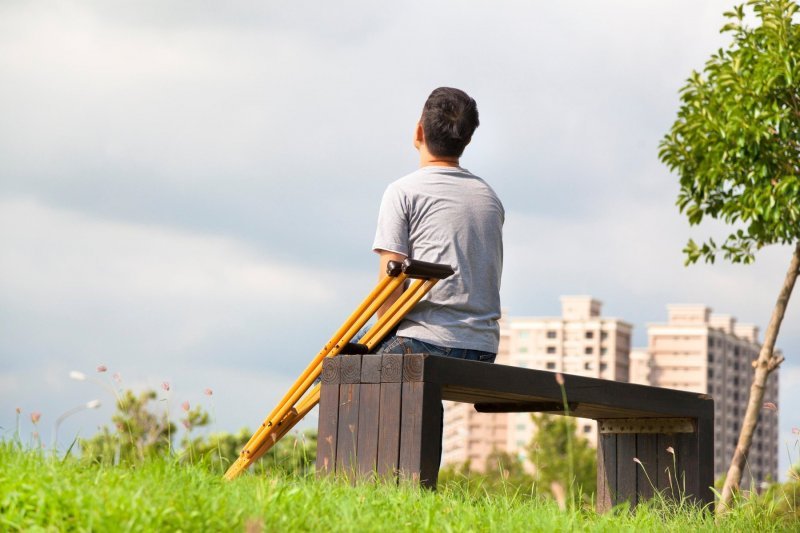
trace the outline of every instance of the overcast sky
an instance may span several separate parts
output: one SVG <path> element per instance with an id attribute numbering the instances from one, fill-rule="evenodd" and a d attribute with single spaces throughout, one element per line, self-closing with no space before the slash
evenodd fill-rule
<path id="1" fill-rule="evenodd" d="M 506 206 L 503 306 L 510 316 L 559 314 L 559 295 L 590 294 L 604 302 L 604 313 L 635 324 L 634 344 L 646 345 L 646 324 L 665 320 L 667 303 L 702 303 L 764 329 L 790 259 L 789 248 L 765 248 L 753 266 L 684 266 L 681 250 L 689 236 L 720 235 L 720 228 L 690 228 L 675 207 L 677 180 L 657 159 L 658 143 L 676 117 L 679 87 L 726 39 L 717 32 L 732 1 L 615 1 L 223 2 L 170 1 L 33 3 L 7 0 L 0 4 L 0 425 L 4 436 L 13 434 L 16 406 L 24 409 L 23 435 L 30 435 L 29 412 L 42 411 L 40 430 L 48 440 L 55 418 L 69 408 L 97 397 L 105 403 L 98 412 L 74 414 L 61 428 L 62 442 L 91 434 L 111 417 L 113 397 L 99 385 L 68 380 L 71 369 L 92 373 L 99 363 L 122 375 L 122 385 L 139 389 L 171 382 L 170 404 L 204 402 L 216 412 L 215 430 L 257 426 L 292 381 L 375 282 L 377 258 L 370 251 L 379 200 L 385 185 L 416 168 L 411 136 L 424 99 L 437 85 L 459 86 L 477 99 L 482 121 L 461 163 L 493 185 Z M 788 358 L 781 371 L 781 475 L 788 467 L 787 446 L 798 460 L 794 427 L 800 402 L 800 295 L 794 295 L 778 343 Z M 213 388 L 213 405 L 201 392 Z"/>

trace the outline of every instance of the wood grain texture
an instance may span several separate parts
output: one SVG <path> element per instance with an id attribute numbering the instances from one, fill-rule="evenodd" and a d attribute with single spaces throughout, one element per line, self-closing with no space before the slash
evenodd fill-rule
<path id="1" fill-rule="evenodd" d="M 361 383 L 359 397 L 359 411 L 358 430 L 357 449 L 358 475 L 363 478 L 371 476 L 376 470 L 377 466 L 380 411 L 380 383 Z"/>
<path id="2" fill-rule="evenodd" d="M 636 456 L 639 460 L 641 464 L 637 464 L 637 487 L 638 501 L 642 501 L 653 497 L 658 470 L 658 455 L 657 451 L 658 439 L 658 435 L 654 433 L 636 434 Z"/>
<path id="3" fill-rule="evenodd" d="M 339 376 L 339 372 L 341 360 L 337 357 L 329 357 L 324 359 L 322 364 L 321 381 L 323 383 L 334 383 L 338 384 L 340 380 Z"/>
<path id="4" fill-rule="evenodd" d="M 381 383 L 381 370 L 383 357 L 380 355 L 363 355 L 361 365 L 361 377 L 360 381 L 362 384 L 367 383 Z"/>
<path id="5" fill-rule="evenodd" d="M 340 383 L 360 383 L 361 379 L 361 365 L 362 355 L 352 354 L 341 355 L 337 358 L 341 359 L 340 374 Z"/>
<path id="6" fill-rule="evenodd" d="M 316 463 L 316 473 L 320 476 L 335 473 L 336 457 L 336 450 L 338 426 L 339 384 L 335 382 L 329 382 L 323 381 L 321 385 L 318 421 L 318 437 Z"/>
<path id="7" fill-rule="evenodd" d="M 427 356 L 420 354 L 408 354 L 403 357 L 403 382 L 422 381 L 424 373 L 424 364 Z"/>
<path id="8" fill-rule="evenodd" d="M 402 403 L 402 384 L 398 382 L 380 383 L 380 417 L 378 427 L 377 474 L 384 478 L 394 478 L 398 472 L 399 466 L 400 432 L 401 407 Z"/>
<path id="9" fill-rule="evenodd" d="M 634 461 L 636 454 L 636 434 L 616 434 L 617 442 L 617 475 L 616 486 L 617 504 L 627 500 L 633 508 L 637 503 L 637 465 Z"/>
<path id="10" fill-rule="evenodd" d="M 360 385 L 348 383 L 339 385 L 339 419 L 337 433 L 336 458 L 336 472 L 354 481 L 356 477 L 357 463 L 356 453 L 357 449 Z"/>
<path id="11" fill-rule="evenodd" d="M 597 464 L 597 486 L 596 509 L 598 513 L 609 511 L 613 507 L 615 500 L 615 496 L 614 491 L 616 487 L 616 435 L 612 434 L 598 435 Z"/>
<path id="12" fill-rule="evenodd" d="M 435 488 L 438 480 L 438 473 L 441 448 L 441 436 L 440 432 L 442 412 L 440 388 L 433 384 L 417 381 L 409 381 L 402 384 L 402 407 L 400 439 L 399 468 L 401 477 L 417 482 L 428 488 Z"/>
<path id="13" fill-rule="evenodd" d="M 403 356 L 400 354 L 382 354 L 381 379 L 381 383 L 398 383 L 402 381 L 403 377 Z"/>

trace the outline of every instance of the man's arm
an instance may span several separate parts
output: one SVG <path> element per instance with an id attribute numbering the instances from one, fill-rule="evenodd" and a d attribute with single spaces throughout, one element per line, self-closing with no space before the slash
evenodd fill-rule
<path id="1" fill-rule="evenodd" d="M 380 269 L 379 274 L 379 281 L 387 276 L 387 265 L 389 261 L 396 261 L 401 262 L 405 260 L 407 256 L 394 252 L 380 250 L 379 255 L 379 265 Z M 404 290 L 404 286 L 400 285 L 389 297 L 377 312 L 377 316 L 380 318 L 383 314 L 400 296 Z"/>

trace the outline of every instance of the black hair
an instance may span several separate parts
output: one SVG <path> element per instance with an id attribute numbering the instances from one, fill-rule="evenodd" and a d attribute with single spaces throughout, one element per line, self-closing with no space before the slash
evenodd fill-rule
<path id="1" fill-rule="evenodd" d="M 430 95 L 424 105 L 422 113 L 421 122 L 428 150 L 433 156 L 460 157 L 479 124 L 479 116 L 475 100 L 459 89 L 445 87 L 441 87 L 434 90 Z"/>

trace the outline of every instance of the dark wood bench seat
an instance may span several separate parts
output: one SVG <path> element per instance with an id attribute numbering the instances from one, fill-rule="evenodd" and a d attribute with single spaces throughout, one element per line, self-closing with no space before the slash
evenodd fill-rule
<path id="1" fill-rule="evenodd" d="M 357 476 L 398 476 L 416 480 L 427 487 L 436 487 L 440 450 L 441 400 L 471 403 L 481 412 L 545 412 L 565 414 L 560 387 L 553 372 L 419 354 L 404 355 L 342 355 L 324 360 L 320 401 L 317 468 L 321 474 L 335 472 Z M 713 502 L 713 400 L 707 395 L 573 375 L 563 374 L 569 415 L 598 420 L 598 478 L 597 507 L 600 512 L 626 500 L 632 504 L 653 496 L 653 490 L 673 490 L 676 497 L 685 495 L 703 504 Z"/>

